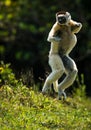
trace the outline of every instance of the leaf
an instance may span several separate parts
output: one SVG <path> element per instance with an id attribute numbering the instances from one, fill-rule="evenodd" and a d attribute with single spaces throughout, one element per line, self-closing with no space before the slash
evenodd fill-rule
<path id="1" fill-rule="evenodd" d="M 4 15 L 2 14 L 0 14 L 0 19 L 1 21 L 4 17 Z"/>
<path id="2" fill-rule="evenodd" d="M 5 3 L 6 6 L 10 6 L 11 4 L 11 0 L 6 0 Z"/>

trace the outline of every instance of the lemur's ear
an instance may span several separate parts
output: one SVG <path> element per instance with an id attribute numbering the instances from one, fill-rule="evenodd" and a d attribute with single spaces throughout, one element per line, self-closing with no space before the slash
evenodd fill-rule
<path id="1" fill-rule="evenodd" d="M 70 16 L 72 15 L 68 12 L 66 12 L 66 15 Z"/>

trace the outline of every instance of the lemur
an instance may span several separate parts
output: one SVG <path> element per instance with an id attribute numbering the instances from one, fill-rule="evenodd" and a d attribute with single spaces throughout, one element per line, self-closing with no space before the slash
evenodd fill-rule
<path id="1" fill-rule="evenodd" d="M 78 70 L 76 65 L 73 59 L 69 57 L 69 54 L 72 50 L 76 44 L 77 42 L 77 38 L 75 34 L 79 32 L 82 26 L 83 25 L 79 22 L 73 21 L 69 12 L 61 11 L 56 13 L 56 21 L 51 30 L 49 33 L 48 38 L 47 37 L 48 42 L 51 42 L 51 46 L 49 54 L 49 64 L 52 70 L 52 71 L 48 77 L 47 78 L 42 89 L 42 93 L 45 94 L 51 85 L 53 84 L 54 86 L 55 91 L 58 92 L 58 99 L 61 99 L 62 95 L 63 96 L 65 100 L 66 96 L 65 89 L 72 85 L 76 77 Z M 59 77 L 60 78 L 63 74 L 64 72 L 66 75 L 65 79 L 60 83 L 58 84 Z"/>

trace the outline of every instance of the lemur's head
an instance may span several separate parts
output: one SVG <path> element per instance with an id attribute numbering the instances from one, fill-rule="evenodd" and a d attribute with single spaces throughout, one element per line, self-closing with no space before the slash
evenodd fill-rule
<path id="1" fill-rule="evenodd" d="M 59 12 L 57 12 L 56 15 L 56 20 L 59 24 L 63 25 L 67 25 L 70 21 L 71 20 L 71 16 L 69 12 L 61 11 Z"/>

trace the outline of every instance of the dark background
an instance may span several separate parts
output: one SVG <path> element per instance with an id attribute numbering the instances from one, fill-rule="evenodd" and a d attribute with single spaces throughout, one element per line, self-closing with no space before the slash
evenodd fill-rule
<path id="1" fill-rule="evenodd" d="M 0 0 L 0 61 L 3 61 L 2 60 L 6 63 L 11 63 L 11 66 L 16 74 L 17 78 L 25 74 L 27 78 L 25 82 L 29 85 L 31 81 L 31 73 L 34 75 L 33 79 L 35 83 L 40 83 L 40 88 L 41 88 L 47 74 L 51 71 L 48 64 L 48 52 L 50 47 L 50 43 L 48 43 L 46 39 L 51 28 L 55 21 L 55 13 L 61 10 L 65 10 L 71 13 L 73 19 L 77 21 L 80 21 L 83 25 L 83 27 L 79 33 L 77 34 L 78 40 L 77 44 L 73 51 L 72 51 L 70 55 L 75 61 L 78 67 L 79 73 L 79 78 L 81 74 L 84 74 L 84 79 L 86 86 L 87 93 L 90 97 L 91 95 L 91 82 L 90 84 L 91 77 L 90 79 L 91 71 L 91 11 L 90 0 L 74 0 L 76 1 L 70 0 L 54 0 L 50 1 L 42 0 Z"/>

